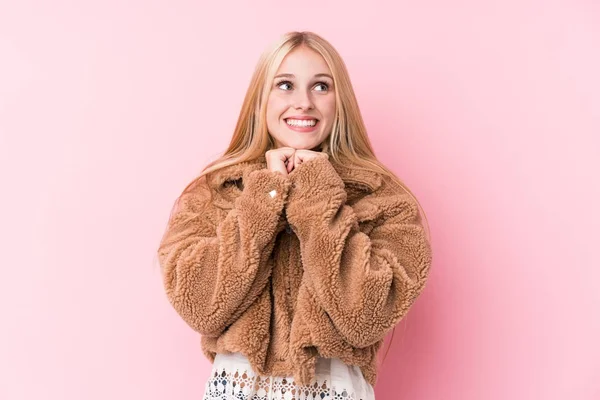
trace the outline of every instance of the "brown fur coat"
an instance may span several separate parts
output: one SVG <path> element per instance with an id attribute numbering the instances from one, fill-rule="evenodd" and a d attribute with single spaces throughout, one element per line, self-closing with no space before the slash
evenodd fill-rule
<path id="1" fill-rule="evenodd" d="M 416 204 L 409 195 L 383 175 L 335 164 L 322 157 L 301 163 L 287 176 L 266 169 L 266 162 L 263 156 L 255 160 L 239 163 L 208 174 L 192 192 L 184 196 L 172 216 L 159 253 L 167 296 L 174 308 L 189 325 L 200 334 L 203 353 L 212 363 L 217 352 L 243 352 L 258 373 L 292 377 L 300 384 L 308 384 L 313 377 L 316 357 L 338 357 L 347 364 L 359 366 L 366 380 L 374 386 L 377 374 L 377 354 L 386 335 L 407 312 L 424 287 L 431 264 L 431 251 Z"/>

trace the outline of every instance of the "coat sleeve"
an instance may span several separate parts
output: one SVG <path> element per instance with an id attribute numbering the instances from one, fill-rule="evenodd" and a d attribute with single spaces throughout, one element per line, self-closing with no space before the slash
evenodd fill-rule
<path id="1" fill-rule="evenodd" d="M 286 208 L 287 219 L 299 238 L 304 273 L 308 275 L 308 288 L 328 315 L 339 334 L 351 345 L 358 348 L 366 347 L 382 339 L 405 314 L 424 287 L 431 262 L 431 250 L 415 203 L 404 190 L 384 179 L 382 185 L 375 193 L 365 196 L 359 201 L 369 201 L 378 207 L 379 215 L 368 234 L 359 230 L 357 215 L 352 207 L 346 204 L 346 193 L 344 183 L 327 158 L 316 158 L 299 165 L 290 175 L 291 187 Z"/>
<path id="2" fill-rule="evenodd" d="M 233 207 L 218 221 L 210 190 L 205 183 L 191 193 L 182 196 L 172 215 L 158 252 L 165 289 L 168 299 L 187 324 L 202 335 L 218 336 L 252 304 L 266 286 L 271 270 L 270 259 L 280 219 L 290 184 L 289 179 L 280 173 L 264 169 L 249 172 L 242 192 L 234 201 Z"/>

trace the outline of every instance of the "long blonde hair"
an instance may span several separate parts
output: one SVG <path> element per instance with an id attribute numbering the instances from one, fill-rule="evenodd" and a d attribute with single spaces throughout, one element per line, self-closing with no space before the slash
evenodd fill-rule
<path id="1" fill-rule="evenodd" d="M 323 57 L 331 71 L 335 85 L 336 111 L 331 133 L 322 144 L 321 151 L 328 153 L 330 159 L 343 164 L 380 173 L 388 176 L 414 199 L 426 221 L 427 235 L 430 236 L 426 214 L 412 192 L 397 176 L 377 159 L 370 143 L 358 104 L 345 64 L 336 49 L 327 41 L 313 32 L 287 32 L 261 54 L 249 85 L 229 146 L 221 157 L 209 163 L 195 179 L 187 185 L 173 207 L 174 210 L 179 199 L 195 187 L 204 175 L 230 165 L 254 159 L 265 154 L 269 150 L 275 147 L 274 141 L 267 129 L 266 108 L 272 82 L 279 67 L 286 55 L 299 46 L 305 46 L 315 51 Z"/>

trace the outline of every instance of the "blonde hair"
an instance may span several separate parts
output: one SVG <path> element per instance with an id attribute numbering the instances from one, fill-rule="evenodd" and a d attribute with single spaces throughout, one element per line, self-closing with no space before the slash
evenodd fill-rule
<path id="1" fill-rule="evenodd" d="M 221 157 L 209 163 L 195 179 L 187 185 L 173 207 L 175 209 L 178 201 L 183 195 L 194 189 L 204 175 L 230 165 L 254 159 L 265 154 L 269 150 L 275 147 L 274 141 L 267 129 L 266 108 L 271 86 L 278 69 L 286 55 L 300 46 L 306 46 L 321 55 L 331 71 L 334 82 L 336 105 L 335 116 L 331 133 L 321 146 L 321 151 L 328 153 L 330 160 L 357 168 L 371 170 L 387 176 L 406 191 L 414 199 L 426 221 L 427 217 L 419 202 L 407 186 L 391 171 L 377 160 L 368 137 L 358 104 L 345 64 L 336 49 L 327 41 L 313 32 L 287 32 L 263 52 L 259 59 L 249 85 L 229 146 Z M 430 237 L 428 221 L 426 234 Z"/>

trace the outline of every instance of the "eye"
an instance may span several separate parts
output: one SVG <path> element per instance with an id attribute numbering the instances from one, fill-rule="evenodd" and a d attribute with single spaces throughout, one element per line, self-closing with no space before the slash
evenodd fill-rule
<path id="1" fill-rule="evenodd" d="M 285 89 L 280 86 L 286 85 L 290 85 L 291 88 L 291 83 L 288 81 L 280 81 L 276 83 L 276 85 L 277 87 L 282 89 L 284 90 L 288 90 L 290 89 Z"/>
<path id="2" fill-rule="evenodd" d="M 329 87 L 325 82 L 318 82 L 316 85 L 316 87 L 320 86 L 325 88 L 323 89 L 318 91 L 326 91 L 330 88 Z"/>

